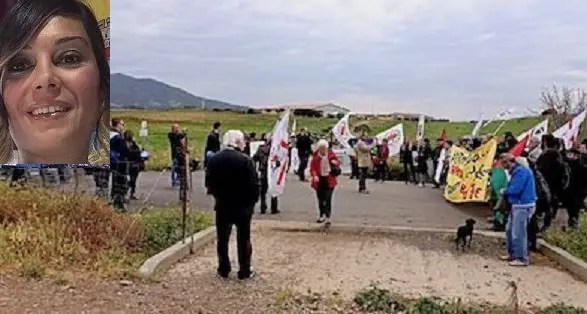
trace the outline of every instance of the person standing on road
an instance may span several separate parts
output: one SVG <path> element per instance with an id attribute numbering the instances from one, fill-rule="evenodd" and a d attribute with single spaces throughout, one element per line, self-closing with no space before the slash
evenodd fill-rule
<path id="1" fill-rule="evenodd" d="M 266 201 L 268 189 L 268 176 L 269 158 L 271 146 L 271 142 L 268 138 L 265 143 L 258 148 L 257 151 L 253 157 L 253 161 L 257 164 L 257 169 L 259 173 L 260 187 L 260 213 L 265 214 L 268 206 Z M 271 214 L 277 214 L 281 212 L 278 209 L 278 197 L 271 197 L 270 204 Z M 277 164 L 276 167 L 280 167 Z"/>
<path id="2" fill-rule="evenodd" d="M 110 168 L 112 172 L 112 187 L 111 194 L 113 206 L 118 210 L 125 211 L 124 203 L 126 192 L 127 194 L 128 182 L 127 177 L 129 169 L 129 150 L 126 142 L 123 137 L 124 129 L 124 121 L 121 119 L 115 118 L 111 120 L 110 141 Z"/>
<path id="3" fill-rule="evenodd" d="M 306 128 L 303 128 L 296 138 L 296 146 L 298 153 L 300 163 L 297 172 L 300 181 L 306 182 L 305 173 L 306 168 L 307 170 L 309 157 L 312 153 L 312 140 L 309 133 L 308 133 Z"/>
<path id="4" fill-rule="evenodd" d="M 502 195 L 505 197 L 511 206 L 511 209 L 506 226 L 506 241 L 508 254 L 500 258 L 509 262 L 509 266 L 526 266 L 529 264 L 528 241 L 528 232 L 527 228 L 531 218 L 534 214 L 537 197 L 534 177 L 530 168 L 522 165 L 516 161 L 516 157 L 508 152 L 500 156 L 501 163 L 503 168 L 509 171 L 510 175 L 510 179 L 506 188 L 501 191 Z"/>
<path id="5" fill-rule="evenodd" d="M 388 139 L 384 138 L 379 146 L 377 151 L 377 155 L 375 159 L 376 163 L 376 171 L 375 182 L 379 181 L 382 183 L 385 181 L 389 172 L 388 166 L 389 152 Z"/>
<path id="6" fill-rule="evenodd" d="M 259 184 L 257 172 L 251 158 L 243 153 L 245 142 L 243 132 L 236 130 L 228 130 L 222 139 L 225 148 L 218 152 L 208 161 L 207 170 L 208 187 L 215 200 L 216 226 L 217 235 L 218 275 L 226 279 L 231 271 L 229 255 L 229 241 L 233 224 L 237 227 L 237 250 L 239 266 L 238 279 L 245 279 L 253 276 L 251 265 L 252 248 L 251 239 L 251 223 L 254 207 L 259 198 Z"/>
<path id="7" fill-rule="evenodd" d="M 319 214 L 317 222 L 320 223 L 326 222 L 327 225 L 330 225 L 331 214 L 332 210 L 332 197 L 334 189 L 337 184 L 337 177 L 341 172 L 341 163 L 334 152 L 330 149 L 327 141 L 323 139 L 318 141 L 316 149 L 313 155 L 310 167 L 310 171 L 312 178 L 312 186 L 316 191 L 318 202 Z"/>
<path id="8" fill-rule="evenodd" d="M 142 161 L 141 154 L 141 150 L 137 143 L 134 141 L 133 132 L 129 130 L 124 132 L 124 138 L 128 146 L 129 152 L 129 185 L 130 191 L 129 199 L 134 200 L 138 199 L 135 195 L 136 189 L 136 185 L 140 171 Z"/>
<path id="9" fill-rule="evenodd" d="M 370 168 L 372 168 L 372 163 L 371 152 L 372 146 L 367 143 L 367 133 L 363 132 L 360 137 L 357 143 L 356 148 L 357 162 L 359 170 L 359 193 L 369 194 L 366 185 L 366 181 Z"/>
<path id="10" fill-rule="evenodd" d="M 186 133 L 182 132 L 178 124 L 173 124 L 171 128 L 171 132 L 167 134 L 170 144 L 171 149 L 172 165 L 171 173 L 172 187 L 179 187 L 181 167 L 182 163 L 183 147 L 185 143 Z"/>
<path id="11" fill-rule="evenodd" d="M 208 162 L 213 155 L 221 149 L 220 135 L 221 131 L 221 123 L 216 121 L 213 125 L 213 128 L 207 136 L 205 149 L 204 150 L 205 153 L 204 158 L 204 168 L 206 168 Z M 207 189 L 208 187 L 206 179 L 204 184 Z M 211 194 L 208 188 L 207 194 Z"/>
<path id="12" fill-rule="evenodd" d="M 413 158 L 411 146 L 413 145 L 406 138 L 400 149 L 400 163 L 403 164 L 403 171 L 405 178 L 405 182 L 406 186 L 409 182 L 415 182 L 415 176 Z"/>

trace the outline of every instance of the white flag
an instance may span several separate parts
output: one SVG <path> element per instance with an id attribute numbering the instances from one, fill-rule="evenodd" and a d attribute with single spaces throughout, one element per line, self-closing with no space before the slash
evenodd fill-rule
<path id="1" fill-rule="evenodd" d="M 289 119 L 290 111 L 286 110 L 281 118 L 276 123 L 273 129 L 271 140 L 271 145 L 269 157 L 269 165 L 267 168 L 268 192 L 271 197 L 275 197 L 281 195 L 284 190 L 288 161 L 288 142 L 289 138 L 288 133 Z"/>
<path id="2" fill-rule="evenodd" d="M 348 142 L 350 139 L 354 137 L 350 131 L 349 116 L 350 118 L 351 113 L 347 113 L 332 129 L 332 132 L 334 136 L 340 144 L 344 146 L 348 149 L 350 146 Z"/>
<path id="3" fill-rule="evenodd" d="M 388 139 L 389 155 L 390 157 L 399 153 L 401 147 L 404 141 L 404 135 L 403 124 L 399 124 L 391 128 L 376 135 L 376 139 L 380 142 L 384 139 Z"/>
<path id="4" fill-rule="evenodd" d="M 568 149 L 574 147 L 576 144 L 577 137 L 579 132 L 579 128 L 584 121 L 587 113 L 587 110 L 585 110 L 557 130 L 553 132 L 553 136 L 563 139 L 565 143 L 565 148 Z"/>
<path id="5" fill-rule="evenodd" d="M 538 138 L 541 139 L 543 134 L 547 134 L 548 130 L 548 119 L 545 119 L 530 129 L 521 134 L 517 137 L 517 142 L 522 141 L 525 137 L 530 136 L 530 139 L 534 138 Z M 529 144 L 529 139 L 528 142 Z"/>
<path id="6" fill-rule="evenodd" d="M 417 141 L 421 141 L 424 136 L 425 117 L 424 115 L 420 115 L 417 128 L 417 135 L 416 137 Z"/>
<path id="7" fill-rule="evenodd" d="M 514 108 L 510 108 L 510 109 L 503 110 L 501 111 L 495 116 L 486 121 L 486 123 L 482 126 L 484 127 L 496 120 L 508 120 L 511 115 L 515 110 Z"/>

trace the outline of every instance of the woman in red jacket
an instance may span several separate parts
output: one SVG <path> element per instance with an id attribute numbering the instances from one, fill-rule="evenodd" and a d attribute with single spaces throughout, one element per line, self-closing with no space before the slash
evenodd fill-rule
<path id="1" fill-rule="evenodd" d="M 341 163 L 333 151 L 330 149 L 327 141 L 322 139 L 318 141 L 316 149 L 313 154 L 310 166 L 310 172 L 312 179 L 312 186 L 316 191 L 319 209 L 319 217 L 317 221 L 319 223 L 327 222 L 325 223 L 330 226 L 331 209 L 332 201 L 332 196 L 334 189 L 337 184 L 337 176 L 340 175 L 341 169 L 340 167 Z"/>

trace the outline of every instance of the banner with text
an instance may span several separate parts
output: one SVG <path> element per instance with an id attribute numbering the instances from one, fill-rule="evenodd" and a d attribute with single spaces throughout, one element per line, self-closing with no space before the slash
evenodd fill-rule
<path id="1" fill-rule="evenodd" d="M 89 0 L 88 3 L 94 12 L 100 27 L 104 40 L 106 57 L 110 60 L 110 0 Z"/>
<path id="2" fill-rule="evenodd" d="M 493 139 L 471 152 L 455 146 L 451 147 L 449 169 L 447 179 L 447 184 L 445 188 L 444 195 L 445 199 L 453 203 L 476 202 L 485 202 L 487 199 L 487 190 L 489 177 L 497 147 L 497 142 Z"/>

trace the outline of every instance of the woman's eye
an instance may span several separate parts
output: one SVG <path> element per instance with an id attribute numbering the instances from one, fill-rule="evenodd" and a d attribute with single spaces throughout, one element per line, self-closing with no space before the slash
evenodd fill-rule
<path id="1" fill-rule="evenodd" d="M 12 73 L 20 73 L 26 71 L 30 66 L 27 62 L 23 61 L 14 61 L 16 62 L 9 63 L 6 69 L 7 69 L 7 72 Z"/>
<path id="2" fill-rule="evenodd" d="M 76 65 L 80 63 L 81 59 L 79 55 L 75 54 L 66 54 L 60 59 L 60 63 L 64 64 L 65 65 Z"/>

